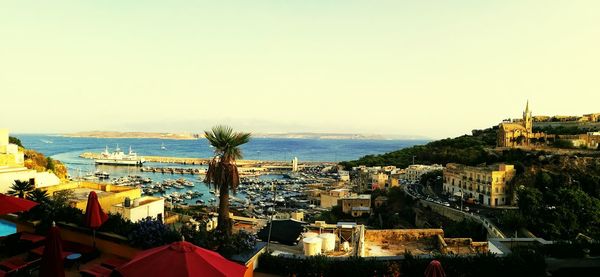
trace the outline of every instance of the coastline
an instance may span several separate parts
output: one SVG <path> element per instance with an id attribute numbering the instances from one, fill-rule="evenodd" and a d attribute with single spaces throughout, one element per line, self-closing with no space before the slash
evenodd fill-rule
<path id="1" fill-rule="evenodd" d="M 121 139 L 125 138 L 142 139 L 157 139 L 180 140 L 197 140 L 199 137 L 199 135 L 188 133 L 165 133 L 143 132 L 122 132 L 100 131 L 93 131 L 91 132 L 81 132 L 66 134 L 60 134 L 59 136 L 65 137 L 80 138 L 116 138 Z"/>

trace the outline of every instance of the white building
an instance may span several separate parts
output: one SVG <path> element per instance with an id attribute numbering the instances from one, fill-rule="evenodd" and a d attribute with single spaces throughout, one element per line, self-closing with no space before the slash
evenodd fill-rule
<path id="1" fill-rule="evenodd" d="M 123 218 L 131 220 L 132 222 L 136 222 L 149 217 L 157 219 L 163 219 L 164 215 L 164 198 L 153 197 L 149 196 L 142 196 L 144 197 L 137 198 L 132 201 L 129 206 L 126 206 L 126 203 L 120 203 L 112 206 L 109 212 L 122 214 Z"/>
<path id="2" fill-rule="evenodd" d="M 432 165 L 410 165 L 410 166 L 406 168 L 404 176 L 405 180 L 411 182 L 419 182 L 421 178 L 421 176 L 427 173 L 438 170 L 443 170 L 444 168 L 443 166 L 436 164 Z"/>
<path id="3" fill-rule="evenodd" d="M 48 172 L 38 172 L 34 170 L 26 168 L 24 165 L 24 153 L 20 151 L 17 145 L 9 143 L 9 134 L 8 129 L 0 129 L 0 193 L 6 193 L 9 191 L 15 180 L 28 181 L 33 184 L 37 188 L 56 185 L 60 183 L 60 179 L 55 174 Z"/>

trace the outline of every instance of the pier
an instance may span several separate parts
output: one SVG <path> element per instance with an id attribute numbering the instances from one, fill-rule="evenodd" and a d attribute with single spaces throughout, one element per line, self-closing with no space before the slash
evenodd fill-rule
<path id="1" fill-rule="evenodd" d="M 208 165 L 210 158 L 197 158 L 179 157 L 157 156 L 140 156 L 147 162 L 149 162 L 179 164 L 190 165 Z M 274 169 L 291 169 L 291 163 L 288 161 L 270 161 L 248 160 L 237 160 L 237 165 L 240 166 L 267 167 Z M 98 159 L 102 158 L 101 153 L 84 152 L 78 156 L 87 159 Z M 323 164 L 328 165 L 335 165 L 335 162 L 326 162 L 308 161 L 298 165 L 300 168 L 311 165 Z"/>
<path id="2" fill-rule="evenodd" d="M 184 174 L 199 175 L 206 174 L 206 170 L 198 168 L 187 168 L 165 167 L 143 167 L 139 169 L 142 172 L 163 173 L 161 174 Z"/>

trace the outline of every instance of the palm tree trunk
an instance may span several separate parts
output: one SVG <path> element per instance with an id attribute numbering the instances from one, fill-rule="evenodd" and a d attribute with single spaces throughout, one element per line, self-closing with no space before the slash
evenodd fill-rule
<path id="1" fill-rule="evenodd" d="M 220 193 L 219 197 L 218 220 L 218 224 L 217 228 L 219 228 L 228 238 L 232 233 L 231 224 L 229 216 L 229 184 L 225 184 L 220 187 L 219 193 Z"/>

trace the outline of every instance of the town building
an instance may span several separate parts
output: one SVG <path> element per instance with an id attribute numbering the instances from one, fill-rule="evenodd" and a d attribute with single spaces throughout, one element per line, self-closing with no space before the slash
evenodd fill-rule
<path id="1" fill-rule="evenodd" d="M 371 195 L 367 194 L 358 195 L 347 197 L 338 200 L 338 205 L 342 206 L 342 212 L 348 214 L 352 215 L 354 217 L 358 217 L 370 214 L 371 208 Z"/>
<path id="2" fill-rule="evenodd" d="M 9 191 L 15 180 L 24 181 L 28 181 L 38 188 L 60 184 L 60 179 L 54 174 L 50 172 L 38 172 L 35 170 L 25 167 L 24 153 L 20 151 L 17 145 L 9 143 L 9 133 L 8 129 L 0 129 L 0 193 L 6 193 Z"/>
<path id="3" fill-rule="evenodd" d="M 580 120 L 580 121 L 591 122 L 600 122 L 600 113 L 593 113 L 591 114 L 584 114 Z"/>
<path id="4" fill-rule="evenodd" d="M 522 120 L 517 120 L 507 121 L 500 123 L 497 136 L 497 145 L 500 147 L 505 147 L 528 146 L 542 141 L 546 141 L 547 137 L 545 133 L 533 133 L 533 120 L 532 113 L 529 109 L 529 102 L 527 102 L 525 110 L 523 114 Z"/>
<path id="5" fill-rule="evenodd" d="M 476 200 L 481 204 L 493 207 L 497 206 L 510 205 L 510 193 L 509 185 L 516 172 L 513 165 L 499 164 L 481 167 L 468 166 L 454 163 L 449 163 L 444 170 L 443 175 L 443 188 L 444 192 L 467 199 L 472 199 Z"/>
<path id="6" fill-rule="evenodd" d="M 327 192 L 322 192 L 320 195 L 320 207 L 322 208 L 329 209 L 334 206 L 338 205 L 338 200 L 349 196 L 352 195 L 352 194 L 349 189 L 345 189 L 341 188 L 343 189 L 334 189 Z"/>
<path id="7" fill-rule="evenodd" d="M 342 170 L 338 170 L 339 181 L 346 182 L 350 181 L 350 175 L 349 171 Z"/>
<path id="8" fill-rule="evenodd" d="M 372 173 L 371 176 L 370 176 L 373 189 L 380 188 L 380 189 L 385 188 L 389 177 L 386 173 L 382 172 L 375 172 L 377 173 Z"/>
<path id="9" fill-rule="evenodd" d="M 135 222 L 148 217 L 160 219 L 164 219 L 164 198 L 146 196 L 142 197 L 140 188 L 87 182 L 72 181 L 58 185 L 43 187 L 49 195 L 53 195 L 55 192 L 67 190 L 71 192 L 70 205 L 81 210 L 85 213 L 89 194 L 93 191 L 97 194 L 99 203 L 104 210 L 108 212 L 119 213 L 125 218 Z"/>
<path id="10" fill-rule="evenodd" d="M 527 103 L 522 119 L 507 120 L 499 124 L 497 136 L 497 147 L 537 147 L 546 145 L 559 140 L 568 141 L 575 147 L 593 149 L 597 149 L 600 141 L 600 135 L 591 132 L 573 135 L 571 134 L 548 134 L 541 132 L 534 132 L 533 129 L 534 122 L 539 122 L 540 125 L 552 127 L 563 126 L 577 126 L 572 124 L 591 122 L 598 122 L 600 119 L 600 113 L 586 114 L 581 117 L 575 116 L 533 116 L 529 108 L 529 103 Z"/>
<path id="11" fill-rule="evenodd" d="M 164 198 L 148 196 L 142 196 L 134 199 L 128 202 L 127 199 L 120 203 L 115 204 L 110 207 L 110 213 L 117 213 L 121 214 L 123 218 L 127 219 L 133 222 L 136 222 L 148 218 L 152 218 L 162 220 L 164 213 Z"/>
<path id="12" fill-rule="evenodd" d="M 411 165 L 406 168 L 404 176 L 405 180 L 412 183 L 416 183 L 420 181 L 422 175 L 423 175 L 427 173 L 444 169 L 445 168 L 441 165 L 437 164 L 429 165 L 422 165 L 416 164 L 418 165 Z"/>

